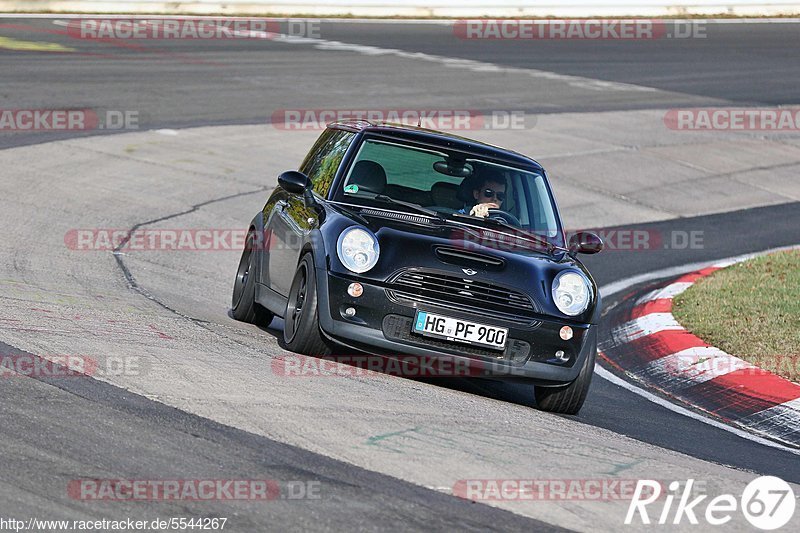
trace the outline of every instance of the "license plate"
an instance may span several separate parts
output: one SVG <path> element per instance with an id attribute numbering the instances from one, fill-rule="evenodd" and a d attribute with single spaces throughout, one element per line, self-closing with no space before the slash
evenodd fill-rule
<path id="1" fill-rule="evenodd" d="M 499 327 L 485 325 L 459 319 L 443 316 L 422 311 L 418 311 L 415 318 L 413 332 L 421 335 L 445 339 L 449 341 L 481 346 L 502 351 L 505 347 L 507 339 L 508 329 Z"/>

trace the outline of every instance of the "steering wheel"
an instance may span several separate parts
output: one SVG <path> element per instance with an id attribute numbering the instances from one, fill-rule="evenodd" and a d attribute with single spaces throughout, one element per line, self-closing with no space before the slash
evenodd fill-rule
<path id="1" fill-rule="evenodd" d="M 511 214 L 507 212 L 500 209 L 488 209 L 488 218 L 500 219 L 516 227 L 520 227 L 521 223 L 518 218 Z"/>

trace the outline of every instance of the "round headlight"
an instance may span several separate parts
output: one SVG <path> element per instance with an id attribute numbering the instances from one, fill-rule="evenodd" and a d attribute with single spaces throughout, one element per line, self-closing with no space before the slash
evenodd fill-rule
<path id="1" fill-rule="evenodd" d="M 365 228 L 359 227 L 353 227 L 344 231 L 338 239 L 337 250 L 339 258 L 346 268 L 355 273 L 362 273 L 367 271 L 374 267 L 378 260 L 380 252 L 379 244 L 375 236 Z"/>
<path id="2" fill-rule="evenodd" d="M 581 314 L 588 308 L 591 298 L 590 288 L 588 280 L 582 275 L 575 271 L 566 271 L 557 275 L 553 282 L 552 289 L 553 298 L 556 305 L 561 312 L 569 316 L 575 316 Z"/>

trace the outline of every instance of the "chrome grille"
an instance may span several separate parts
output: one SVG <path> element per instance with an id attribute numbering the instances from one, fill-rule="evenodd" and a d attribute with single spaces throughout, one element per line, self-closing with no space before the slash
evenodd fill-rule
<path id="1" fill-rule="evenodd" d="M 518 291 L 482 281 L 470 279 L 450 274 L 427 271 L 406 271 L 397 276 L 390 285 L 391 289 L 399 293 L 415 295 L 427 301 L 440 302 L 447 304 L 460 304 L 473 307 L 478 306 L 482 308 L 494 310 L 504 313 L 520 313 L 529 315 L 538 311 L 533 302 L 527 295 Z"/>

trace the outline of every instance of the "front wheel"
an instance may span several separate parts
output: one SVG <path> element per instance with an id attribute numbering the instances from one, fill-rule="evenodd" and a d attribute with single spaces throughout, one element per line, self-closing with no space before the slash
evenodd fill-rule
<path id="1" fill-rule="evenodd" d="M 254 251 L 256 239 L 255 233 L 251 230 L 247 236 L 245 247 L 242 253 L 234 284 L 232 299 L 232 315 L 237 320 L 254 324 L 265 327 L 269 325 L 275 315 L 255 302 L 255 256 Z"/>
<path id="2" fill-rule="evenodd" d="M 312 255 L 307 252 L 299 263 L 290 291 L 286 311 L 284 315 L 284 341 L 287 348 L 294 352 L 313 356 L 328 355 L 330 350 L 321 333 L 319 326 L 317 288 L 315 270 Z"/>
<path id="3" fill-rule="evenodd" d="M 586 359 L 577 378 L 571 383 L 565 386 L 557 387 L 535 387 L 534 390 L 538 409 L 550 412 L 573 415 L 578 414 L 587 396 L 593 375 L 596 356 L 596 344 Z"/>

